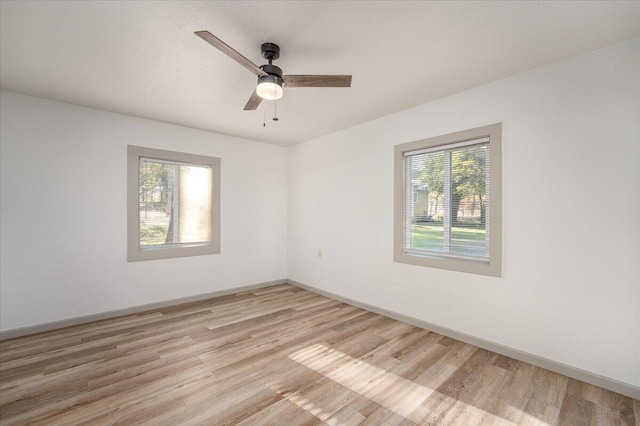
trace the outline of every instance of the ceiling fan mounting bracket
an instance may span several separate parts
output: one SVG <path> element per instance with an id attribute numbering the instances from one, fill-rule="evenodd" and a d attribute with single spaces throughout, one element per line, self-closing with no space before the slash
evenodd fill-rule
<path id="1" fill-rule="evenodd" d="M 262 56 L 270 62 L 279 58 L 280 54 L 280 48 L 277 44 L 267 42 L 261 45 L 261 50 Z"/>

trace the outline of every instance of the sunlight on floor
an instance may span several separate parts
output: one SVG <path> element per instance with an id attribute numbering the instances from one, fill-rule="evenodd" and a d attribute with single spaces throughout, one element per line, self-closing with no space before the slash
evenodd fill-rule
<path id="1" fill-rule="evenodd" d="M 328 347 L 322 344 L 315 344 L 289 355 L 289 358 L 321 374 L 349 390 L 367 398 L 403 417 L 419 423 L 445 415 L 441 418 L 445 423 L 462 424 L 476 423 L 497 424 L 515 424 L 507 420 L 474 406 L 439 393 L 432 388 L 411 381 L 391 372 Z M 330 424 L 346 425 L 351 423 L 346 421 L 342 422 L 333 415 L 341 407 L 334 401 L 328 401 L 329 397 L 323 396 L 313 397 L 313 390 L 302 390 L 288 396 L 288 399 L 321 420 L 326 421 L 330 418 Z M 514 407 L 508 408 L 519 411 L 509 418 L 520 418 L 519 423 L 546 425 L 538 419 Z M 422 404 L 433 394 L 437 404 L 428 407 Z M 344 406 L 346 396 L 338 395 L 339 402 Z M 448 375 L 439 378 L 438 386 L 447 379 Z"/>

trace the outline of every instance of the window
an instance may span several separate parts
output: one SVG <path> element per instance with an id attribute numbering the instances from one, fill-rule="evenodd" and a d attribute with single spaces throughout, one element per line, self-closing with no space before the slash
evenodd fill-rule
<path id="1" fill-rule="evenodd" d="M 394 260 L 398 262 L 493 276 L 501 276 L 501 123 L 395 146 L 395 201 Z"/>
<path id="2" fill-rule="evenodd" d="M 220 253 L 220 159 L 218 158 L 140 147 L 128 146 L 128 261 L 137 261 Z"/>

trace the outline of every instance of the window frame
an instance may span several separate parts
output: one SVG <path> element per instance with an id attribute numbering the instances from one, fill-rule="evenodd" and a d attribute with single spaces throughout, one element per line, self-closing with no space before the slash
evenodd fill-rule
<path id="1" fill-rule="evenodd" d="M 490 125 L 420 140 L 401 144 L 394 146 L 394 262 L 497 277 L 502 277 L 502 122 Z M 409 253 L 405 248 L 405 201 L 406 194 L 404 169 L 405 165 L 405 152 L 442 147 L 443 151 L 448 145 L 489 137 L 489 180 L 491 189 L 489 210 L 490 220 L 489 260 L 461 258 L 438 253 L 418 254 L 414 252 Z"/>
<path id="2" fill-rule="evenodd" d="M 220 174 L 221 158 L 172 151 L 128 145 L 127 150 L 127 261 L 130 262 L 203 255 L 216 254 L 221 252 L 220 235 Z M 211 167 L 211 241 L 204 243 L 199 243 L 183 246 L 178 245 L 140 248 L 139 185 L 139 163 L 141 158 Z"/>

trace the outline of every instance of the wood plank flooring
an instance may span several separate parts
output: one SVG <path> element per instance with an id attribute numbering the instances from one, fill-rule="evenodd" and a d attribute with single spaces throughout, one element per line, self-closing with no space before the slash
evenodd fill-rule
<path id="1" fill-rule="evenodd" d="M 478 424 L 569 425 L 632 425 L 640 423 L 640 402 L 594 386 L 288 285 L 281 285 L 72 327 L 0 342 L 0 422 L 3 426 L 23 424 L 63 425 L 95 425 L 144 423 L 163 425 L 316 425 L 474 425 Z"/>

